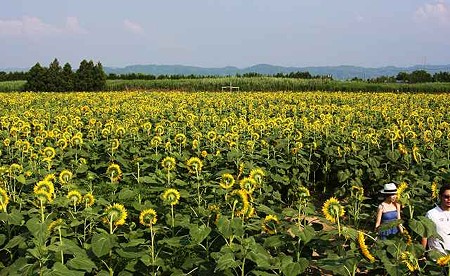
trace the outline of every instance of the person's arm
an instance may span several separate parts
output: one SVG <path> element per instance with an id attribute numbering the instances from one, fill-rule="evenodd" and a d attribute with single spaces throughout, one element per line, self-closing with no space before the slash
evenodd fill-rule
<path id="1" fill-rule="evenodd" d="M 397 203 L 396 202 L 397 214 L 397 219 L 401 219 L 401 204 Z M 404 225 L 400 224 L 398 226 L 400 232 L 403 233 L 403 226 Z"/>
<path id="2" fill-rule="evenodd" d="M 428 239 L 426 237 L 422 237 L 421 243 L 424 249 L 425 248 L 426 250 L 427 244 Z"/>
<path id="3" fill-rule="evenodd" d="M 381 223 L 382 211 L 382 207 L 381 203 L 378 207 L 377 215 L 376 217 L 375 230 L 376 232 Z"/>

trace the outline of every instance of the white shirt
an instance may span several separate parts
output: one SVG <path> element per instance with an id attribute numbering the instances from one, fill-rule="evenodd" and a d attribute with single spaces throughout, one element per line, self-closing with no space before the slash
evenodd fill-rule
<path id="1" fill-rule="evenodd" d="M 430 219 L 435 223 L 436 227 L 436 231 L 442 239 L 433 238 L 429 238 L 427 244 L 430 249 L 435 249 L 445 254 L 445 250 L 450 250 L 450 211 L 446 211 L 442 210 L 439 206 L 437 206 L 426 213 L 426 217 Z"/>

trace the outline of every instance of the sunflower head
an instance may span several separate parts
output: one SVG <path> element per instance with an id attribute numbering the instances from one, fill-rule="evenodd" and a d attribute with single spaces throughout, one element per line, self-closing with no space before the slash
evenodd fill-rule
<path id="1" fill-rule="evenodd" d="M 310 193 L 309 189 L 304 186 L 300 186 L 298 189 L 298 195 L 300 202 L 304 203 L 305 202 L 310 198 Z"/>
<path id="2" fill-rule="evenodd" d="M 86 207 L 90 207 L 94 204 L 95 200 L 95 197 L 91 194 L 93 193 L 88 193 L 84 195 L 82 199 L 86 206 Z"/>
<path id="3" fill-rule="evenodd" d="M 265 175 L 264 171 L 262 169 L 258 168 L 254 169 L 253 168 L 250 172 L 250 176 L 249 177 L 253 179 L 260 185 L 262 184 L 263 179 Z"/>
<path id="4" fill-rule="evenodd" d="M 52 233 L 52 232 L 57 230 L 63 226 L 64 224 L 64 223 L 63 219 L 60 218 L 56 220 L 51 222 L 48 226 L 47 228 L 50 233 Z"/>
<path id="5" fill-rule="evenodd" d="M 363 232 L 359 231 L 358 232 L 358 244 L 360 248 L 362 253 L 370 262 L 374 262 L 375 261 L 375 257 L 371 254 L 365 242 L 365 237 Z"/>
<path id="6" fill-rule="evenodd" d="M 176 134 L 174 139 L 176 144 L 181 145 L 185 145 L 187 140 L 186 136 L 182 133 L 177 133 L 179 134 Z"/>
<path id="7" fill-rule="evenodd" d="M 202 169 L 203 165 L 202 161 L 199 158 L 195 157 L 191 157 L 187 162 L 186 164 L 190 173 L 200 173 Z"/>
<path id="8" fill-rule="evenodd" d="M 172 206 L 178 204 L 180 198 L 180 194 L 178 190 L 170 188 L 165 191 L 164 192 L 161 197 L 165 203 Z"/>
<path id="9" fill-rule="evenodd" d="M 150 146 L 154 148 L 158 147 L 160 144 L 161 146 L 162 140 L 160 136 L 155 136 L 151 139 L 150 144 Z"/>
<path id="10" fill-rule="evenodd" d="M 438 265 L 443 267 L 448 265 L 450 261 L 450 255 L 446 255 L 444 256 L 443 256 L 437 259 L 436 262 Z"/>
<path id="11" fill-rule="evenodd" d="M 431 186 L 432 198 L 433 199 L 439 198 L 438 197 L 438 193 L 437 182 L 433 181 Z"/>
<path id="12" fill-rule="evenodd" d="M 83 143 L 83 139 L 81 135 L 76 135 L 72 137 L 70 141 L 72 146 L 81 146 Z"/>
<path id="13" fill-rule="evenodd" d="M 52 147 L 47 147 L 43 149 L 42 153 L 44 157 L 44 159 L 51 160 L 55 157 L 56 153 L 54 148 Z"/>
<path id="14" fill-rule="evenodd" d="M 0 211 L 6 211 L 6 208 L 9 202 L 9 198 L 7 192 L 2 188 L 0 188 Z"/>
<path id="15" fill-rule="evenodd" d="M 10 165 L 9 170 L 10 174 L 12 175 L 16 175 L 20 174 L 23 170 L 23 169 L 22 165 L 15 163 L 14 163 Z"/>
<path id="16" fill-rule="evenodd" d="M 125 221 L 127 217 L 127 212 L 125 208 L 122 204 L 115 203 L 115 204 L 108 206 L 105 210 L 105 222 L 107 223 L 111 223 L 116 226 L 119 226 L 125 224 Z"/>
<path id="17" fill-rule="evenodd" d="M 107 168 L 106 174 L 110 177 L 110 178 L 112 182 L 116 182 L 120 180 L 122 176 L 122 171 L 119 165 L 114 163 Z"/>
<path id="18" fill-rule="evenodd" d="M 34 189 L 33 188 L 34 193 L 37 193 L 39 191 L 44 191 L 52 195 L 54 194 L 54 186 L 52 182 L 44 179 L 45 180 L 39 181 L 39 182 L 35 184 Z"/>
<path id="19" fill-rule="evenodd" d="M 243 216 L 247 213 L 250 206 L 249 199 L 249 195 L 247 191 L 243 189 L 238 189 L 240 190 L 233 190 L 230 195 L 227 199 L 232 205 L 236 215 L 239 216 Z"/>
<path id="20" fill-rule="evenodd" d="M 169 171 L 173 170 L 175 168 L 176 164 L 175 158 L 168 156 L 162 160 L 161 164 L 163 168 Z"/>
<path id="21" fill-rule="evenodd" d="M 119 148 L 120 143 L 118 139 L 112 139 L 110 143 L 111 145 L 111 150 L 115 151 L 116 150 Z"/>
<path id="22" fill-rule="evenodd" d="M 279 223 L 277 216 L 271 215 L 267 215 L 264 219 L 262 223 L 262 227 L 263 231 L 271 235 L 276 234 L 277 230 L 276 227 Z"/>
<path id="23" fill-rule="evenodd" d="M 139 217 L 139 221 L 142 225 L 150 227 L 151 226 L 157 223 L 157 215 L 155 210 L 151 208 L 150 208 L 142 211 L 141 212 Z"/>
<path id="24" fill-rule="evenodd" d="M 221 180 L 219 184 L 223 189 L 231 189 L 235 183 L 235 179 L 234 178 L 231 174 L 227 173 L 223 173 L 225 174 L 222 174 Z"/>
<path id="25" fill-rule="evenodd" d="M 82 198 L 82 197 L 79 191 L 75 190 L 73 190 L 69 192 L 67 196 L 67 200 L 68 198 L 70 202 L 74 204 L 79 204 L 81 202 Z"/>
<path id="26" fill-rule="evenodd" d="M 39 191 L 35 191 L 34 193 L 37 199 L 42 202 L 42 204 L 52 203 L 53 201 L 52 194 L 49 193 L 44 190 L 37 190 Z"/>
<path id="27" fill-rule="evenodd" d="M 248 177 L 246 177 L 239 181 L 239 183 L 241 188 L 242 189 L 246 190 L 249 194 L 252 194 L 255 189 L 257 188 L 258 184 L 256 180 L 252 178 Z"/>
<path id="28" fill-rule="evenodd" d="M 217 133 L 214 131 L 212 130 L 208 132 L 207 135 L 206 134 L 208 140 L 212 142 L 216 140 L 217 136 Z"/>
<path id="29" fill-rule="evenodd" d="M 68 184 L 72 178 L 73 176 L 72 172 L 71 172 L 68 170 L 64 170 L 60 172 L 59 179 L 60 183 L 64 185 L 64 184 Z"/>
<path id="30" fill-rule="evenodd" d="M 345 213 L 344 207 L 343 207 L 335 197 L 332 197 L 326 201 L 323 206 L 322 209 L 326 219 L 332 223 L 335 223 L 337 220 L 337 218 L 342 217 Z"/>

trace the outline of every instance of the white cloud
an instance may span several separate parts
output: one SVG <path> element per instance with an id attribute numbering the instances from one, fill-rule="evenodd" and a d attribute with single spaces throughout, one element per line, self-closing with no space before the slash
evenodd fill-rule
<path id="1" fill-rule="evenodd" d="M 6 20 L 0 20 L 0 36 L 21 36 L 30 37 L 51 35 L 60 34 L 70 34 L 74 33 L 81 34 L 88 32 L 82 28 L 81 28 L 76 17 L 68 17 L 66 23 L 65 27 L 60 27 L 45 23 L 40 18 L 31 16 L 24 16 L 20 19 Z"/>
<path id="2" fill-rule="evenodd" d="M 418 8 L 415 13 L 414 18 L 418 21 L 435 21 L 441 24 L 450 25 L 450 6 L 443 0 L 437 0 L 432 3 L 428 3 Z"/>
<path id="3" fill-rule="evenodd" d="M 135 22 L 131 21 L 127 19 L 123 21 L 123 23 L 124 27 L 129 31 L 136 34 L 143 34 L 144 32 L 144 30 L 141 25 Z"/>
<path id="4" fill-rule="evenodd" d="M 88 32 L 80 26 L 79 22 L 77 17 L 67 17 L 66 24 L 66 30 L 73 33 L 80 34 L 85 34 Z"/>
<path id="5" fill-rule="evenodd" d="M 364 21 L 364 17 L 358 14 L 357 14 L 355 18 L 355 19 L 359 24 L 359 22 L 363 22 Z"/>

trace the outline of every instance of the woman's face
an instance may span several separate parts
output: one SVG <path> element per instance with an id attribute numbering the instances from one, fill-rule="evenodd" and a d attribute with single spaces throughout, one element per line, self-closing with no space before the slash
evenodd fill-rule
<path id="1" fill-rule="evenodd" d="M 397 195 L 395 194 L 391 195 L 387 198 L 389 198 L 391 202 L 396 202 L 397 200 Z"/>

